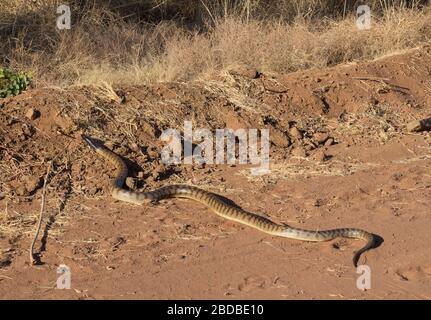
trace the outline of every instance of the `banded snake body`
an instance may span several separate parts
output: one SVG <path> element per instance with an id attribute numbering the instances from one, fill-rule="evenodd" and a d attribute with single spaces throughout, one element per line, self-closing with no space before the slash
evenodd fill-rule
<path id="1" fill-rule="evenodd" d="M 192 199 L 201 203 L 212 209 L 216 214 L 227 219 L 241 223 L 271 235 L 306 241 L 319 242 L 331 240 L 338 237 L 352 238 L 366 241 L 366 245 L 354 253 L 353 260 L 354 267 L 356 267 L 361 254 L 375 246 L 375 237 L 373 234 L 363 230 L 354 228 L 340 228 L 336 229 L 315 231 L 296 228 L 285 225 L 279 225 L 266 218 L 244 210 L 236 206 L 227 203 L 217 195 L 194 186 L 180 184 L 165 186 L 155 190 L 146 192 L 138 192 L 127 190 L 123 188 L 124 182 L 128 175 L 128 169 L 126 164 L 122 158 L 107 148 L 102 143 L 91 138 L 83 135 L 82 138 L 96 153 L 107 160 L 116 167 L 116 174 L 110 185 L 111 196 L 115 199 L 126 202 L 137 204 L 142 204 L 146 202 L 156 201 L 167 198 L 185 198 Z"/>

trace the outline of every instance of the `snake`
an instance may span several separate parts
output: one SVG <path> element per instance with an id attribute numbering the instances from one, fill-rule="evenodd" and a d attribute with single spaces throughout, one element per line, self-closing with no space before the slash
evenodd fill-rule
<path id="1" fill-rule="evenodd" d="M 360 256 L 362 253 L 374 247 L 376 243 L 376 239 L 375 235 L 366 231 L 355 228 L 341 228 L 326 230 L 310 230 L 295 228 L 285 224 L 280 225 L 263 216 L 246 211 L 239 207 L 228 202 L 220 196 L 216 194 L 194 186 L 182 184 L 167 185 L 151 191 L 143 192 L 139 192 L 128 190 L 123 187 L 125 180 L 128 176 L 128 168 L 125 161 L 118 155 L 109 149 L 101 141 L 82 134 L 82 139 L 100 156 L 112 164 L 116 169 L 115 177 L 111 180 L 110 187 L 110 192 L 113 199 L 140 205 L 150 202 L 157 202 L 162 199 L 171 198 L 185 198 L 194 200 L 203 204 L 210 208 L 218 215 L 226 219 L 240 223 L 259 230 L 270 235 L 305 241 L 316 242 L 328 241 L 340 237 L 357 239 L 366 241 L 365 245 L 354 253 L 353 260 L 354 267 L 357 267 Z"/>

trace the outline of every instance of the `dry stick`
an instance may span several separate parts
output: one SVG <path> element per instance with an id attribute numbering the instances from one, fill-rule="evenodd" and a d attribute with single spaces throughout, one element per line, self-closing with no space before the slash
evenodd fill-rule
<path id="1" fill-rule="evenodd" d="M 48 177 L 51 171 L 52 163 L 50 161 L 47 171 L 46 175 L 45 175 L 43 187 L 41 199 L 41 205 L 38 223 L 37 226 L 36 232 L 30 247 L 30 263 L 33 265 L 37 264 L 37 261 L 34 256 L 34 246 L 37 240 L 40 231 L 43 218 L 44 209 L 45 205 L 45 198 L 46 188 Z"/>
<path id="2" fill-rule="evenodd" d="M 211 12 L 209 9 L 202 0 L 200 0 L 200 1 L 208 13 L 214 24 L 215 25 L 216 25 L 216 21 Z"/>
<path id="3" fill-rule="evenodd" d="M 352 77 L 352 79 L 361 81 L 366 80 L 373 81 L 385 84 L 390 86 L 392 90 L 405 94 L 406 93 L 400 90 L 401 89 L 406 90 L 410 90 L 409 88 L 405 87 L 390 83 L 390 79 L 386 78 L 372 77 Z"/>
<path id="4" fill-rule="evenodd" d="M 382 82 L 387 82 L 391 80 L 387 78 L 375 77 L 370 77 L 364 76 L 362 77 L 352 77 L 352 79 L 359 80 L 366 80 Z"/>

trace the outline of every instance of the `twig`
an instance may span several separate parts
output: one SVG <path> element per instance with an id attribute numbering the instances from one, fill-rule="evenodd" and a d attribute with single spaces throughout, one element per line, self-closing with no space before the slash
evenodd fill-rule
<path id="1" fill-rule="evenodd" d="M 357 80 L 363 81 L 366 80 L 378 82 L 383 84 L 386 85 L 390 86 L 392 90 L 405 94 L 406 93 L 400 90 L 401 89 L 406 90 L 410 90 L 409 88 L 405 87 L 390 83 L 390 79 L 386 78 L 372 77 L 352 77 L 352 79 Z"/>
<path id="2" fill-rule="evenodd" d="M 352 77 L 352 79 L 359 80 L 367 80 L 381 82 L 387 82 L 391 80 L 387 78 L 373 77 L 368 77 L 364 76 L 362 77 Z"/>
<path id="3" fill-rule="evenodd" d="M 216 24 L 217 23 L 210 10 L 209 9 L 202 0 L 200 0 L 201 3 L 204 7 L 208 13 L 214 24 L 215 26 Z"/>
<path id="4" fill-rule="evenodd" d="M 34 251 L 34 246 L 37 240 L 40 231 L 43 218 L 44 209 L 45 205 L 45 199 L 46 187 L 48 179 L 48 177 L 51 171 L 52 166 L 52 162 L 50 162 L 48 166 L 46 175 L 45 175 L 42 193 L 41 200 L 41 205 L 38 223 L 37 226 L 36 232 L 30 247 L 30 262 L 33 266 L 34 265 L 38 264 L 39 260 L 35 258 Z"/>

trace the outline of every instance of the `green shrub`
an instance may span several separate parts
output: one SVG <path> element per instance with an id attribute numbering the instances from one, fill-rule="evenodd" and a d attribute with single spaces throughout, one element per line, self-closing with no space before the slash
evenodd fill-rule
<path id="1" fill-rule="evenodd" d="M 21 72 L 17 73 L 7 69 L 0 68 L 0 98 L 4 98 L 10 96 L 16 96 L 27 88 L 30 83 L 30 77 L 28 74 Z"/>

